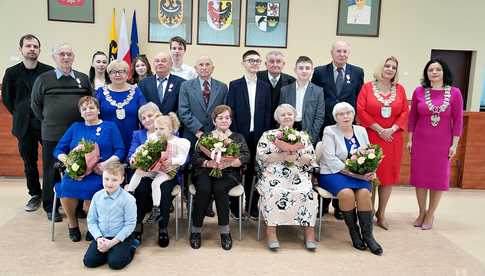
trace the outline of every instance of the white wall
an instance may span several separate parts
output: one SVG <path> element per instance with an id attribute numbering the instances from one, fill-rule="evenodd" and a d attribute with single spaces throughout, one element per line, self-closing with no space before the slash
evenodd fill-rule
<path id="1" fill-rule="evenodd" d="M 408 97 L 419 83 L 423 67 L 429 58 L 432 49 L 470 50 L 475 52 L 471 73 L 468 109 L 476 111 L 479 107 L 483 84 L 483 68 L 485 68 L 485 25 L 483 19 L 485 8 L 485 1 L 481 0 L 458 1 L 454 0 L 431 1 L 421 0 L 382 0 L 380 34 L 378 38 L 353 37 L 339 37 L 335 36 L 337 16 L 338 1 L 322 0 L 290 0 L 289 16 L 288 48 L 282 50 L 287 56 L 287 66 L 285 71 L 292 73 L 293 64 L 299 55 L 309 55 L 316 64 L 327 64 L 330 60 L 329 48 L 336 39 L 344 39 L 352 45 L 352 52 L 349 62 L 363 67 L 368 81 L 375 67 L 388 55 L 395 55 L 400 61 L 401 82 L 407 89 Z M 39 0 L 0 0 L 0 32 L 2 39 L 0 46 L 0 69 L 2 73 L 7 67 L 19 62 L 18 38 L 25 33 L 33 33 L 41 39 L 42 45 L 41 61 L 53 64 L 49 50 L 54 43 L 63 41 L 71 43 L 75 49 L 76 54 L 75 69 L 86 72 L 89 68 L 91 55 L 95 50 L 107 50 L 109 37 L 112 7 L 126 8 L 129 29 L 131 29 L 131 15 L 136 8 L 141 53 L 145 53 L 150 57 L 160 51 L 168 50 L 168 44 L 148 43 L 148 0 L 95 0 L 95 24 L 87 24 L 47 21 L 47 1 Z M 212 57 L 216 63 L 215 77 L 227 82 L 243 75 L 239 60 L 246 47 L 196 46 L 197 24 L 197 1 L 194 0 L 193 15 L 193 44 L 188 47 L 186 62 L 192 64 L 197 57 L 204 54 Z M 244 33 L 245 1 L 243 0 L 242 7 L 241 45 L 244 45 Z M 258 49 L 263 55 L 272 49 Z M 119 29 L 119 10 L 117 10 L 117 29 Z"/>

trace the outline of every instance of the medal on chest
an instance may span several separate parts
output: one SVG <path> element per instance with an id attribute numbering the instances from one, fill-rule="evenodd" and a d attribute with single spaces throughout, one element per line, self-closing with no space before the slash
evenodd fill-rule
<path id="1" fill-rule="evenodd" d="M 116 109 L 116 117 L 121 120 L 125 119 L 126 115 L 125 113 L 125 109 L 123 108 L 119 108 L 121 109 Z"/>
<path id="2" fill-rule="evenodd" d="M 391 92 L 390 96 L 386 99 L 382 96 L 380 88 L 378 86 L 376 81 L 375 80 L 372 84 L 374 96 L 376 97 L 377 101 L 383 104 L 380 111 L 381 117 L 386 119 L 391 117 L 392 115 L 392 109 L 391 105 L 396 99 L 396 85 L 394 84 L 391 85 L 390 92 Z"/>

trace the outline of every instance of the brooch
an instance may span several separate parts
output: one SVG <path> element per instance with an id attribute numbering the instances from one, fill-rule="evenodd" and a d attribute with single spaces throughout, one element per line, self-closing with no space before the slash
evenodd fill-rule
<path id="1" fill-rule="evenodd" d="M 96 130 L 96 134 L 94 135 L 99 136 L 100 136 L 101 128 L 102 127 L 97 127 Z"/>
<path id="2" fill-rule="evenodd" d="M 347 82 L 346 80 L 347 84 L 350 84 L 350 75 L 348 74 L 346 74 L 346 78 Z"/>

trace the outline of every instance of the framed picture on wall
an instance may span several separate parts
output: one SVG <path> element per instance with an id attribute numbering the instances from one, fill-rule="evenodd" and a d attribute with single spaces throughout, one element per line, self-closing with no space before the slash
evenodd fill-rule
<path id="1" fill-rule="evenodd" d="M 179 36 L 186 40 L 188 44 L 192 44 L 192 14 L 193 0 L 149 0 L 148 23 L 148 42 L 168 43 L 172 37 Z"/>
<path id="2" fill-rule="evenodd" d="M 75 22 L 80 23 L 95 23 L 94 14 L 94 0 L 47 0 L 48 8 L 48 20 L 51 21 Z"/>
<path id="3" fill-rule="evenodd" d="M 379 36 L 381 0 L 339 0 L 338 11 L 338 17 L 336 34 L 340 36 L 354 36 L 377 37 Z"/>
<path id="4" fill-rule="evenodd" d="M 199 0 L 198 5 L 198 19 L 197 40 L 197 44 L 203 45 L 240 46 L 241 0 Z"/>
<path id="5" fill-rule="evenodd" d="M 285 48 L 287 47 L 288 15 L 289 5 L 289 0 L 246 0 L 246 23 L 245 46 L 262 47 Z"/>

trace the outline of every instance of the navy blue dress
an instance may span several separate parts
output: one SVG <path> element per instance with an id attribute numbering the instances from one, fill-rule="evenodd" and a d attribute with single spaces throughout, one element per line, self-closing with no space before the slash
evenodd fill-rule
<path id="1" fill-rule="evenodd" d="M 349 188 L 354 190 L 361 189 L 365 188 L 371 191 L 371 186 L 370 182 L 352 177 L 339 172 L 332 174 L 320 174 L 319 181 L 321 187 L 336 196 L 342 189 Z M 348 153 L 352 147 L 358 148 L 360 146 L 358 141 L 354 136 L 350 139 L 344 138 Z"/>
<path id="2" fill-rule="evenodd" d="M 116 107 L 110 104 L 106 99 L 104 93 L 104 87 L 99 87 L 96 92 L 96 97 L 100 104 L 101 119 L 115 122 L 121 134 L 125 149 L 130 148 L 133 131 L 140 129 L 140 123 L 138 117 L 138 110 L 140 106 L 144 105 L 146 101 L 141 91 L 138 87 L 135 89 L 135 93 L 132 100 L 124 107 L 125 113 L 125 119 L 118 119 L 116 115 Z M 130 90 L 119 92 L 114 92 L 108 89 L 109 94 L 116 103 L 121 103 L 128 97 Z"/>
<path id="3" fill-rule="evenodd" d="M 83 138 L 97 143 L 100 150 L 100 162 L 105 161 L 115 154 L 122 161 L 125 155 L 125 150 L 119 130 L 114 122 L 104 121 L 97 125 L 88 126 L 83 122 L 76 122 L 69 128 L 58 143 L 54 151 L 55 158 L 62 153 L 66 154 L 76 147 Z M 75 198 L 83 200 L 90 200 L 95 193 L 103 188 L 102 181 L 102 177 L 94 172 L 79 180 L 75 180 L 71 178 L 65 173 L 61 181 L 55 185 L 57 197 Z"/>

